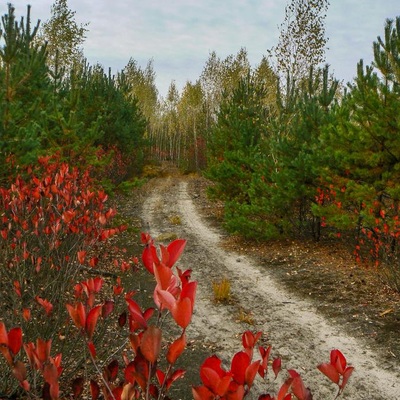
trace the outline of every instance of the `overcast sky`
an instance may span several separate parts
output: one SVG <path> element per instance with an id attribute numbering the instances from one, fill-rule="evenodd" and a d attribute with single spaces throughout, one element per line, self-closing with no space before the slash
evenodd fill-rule
<path id="1" fill-rule="evenodd" d="M 89 22 L 87 37 L 84 47 L 85 56 L 90 64 L 101 63 L 107 70 L 110 66 L 113 72 L 120 71 L 132 57 L 144 68 L 149 60 L 153 58 L 157 86 L 161 95 L 165 96 L 171 81 L 175 81 L 180 91 L 188 80 L 193 82 L 198 79 L 209 56 L 210 52 L 215 51 L 220 58 L 237 53 L 241 47 L 246 47 L 251 65 L 256 66 L 271 47 L 277 44 L 279 33 L 278 27 L 283 20 L 287 0 L 68 0 L 69 9 L 76 11 L 76 19 L 78 23 Z M 346 82 L 351 81 L 355 75 L 358 61 L 362 58 L 367 65 L 372 61 L 372 44 L 379 34 L 383 37 L 385 19 L 400 16 L 400 0 L 331 0 L 326 21 L 326 27 L 328 39 L 327 61 L 331 66 L 331 70 L 339 80 Z M 32 4 L 31 16 L 33 21 L 49 19 L 52 0 L 10 0 L 16 9 L 17 18 L 26 14 L 26 4 Z M 3 16 L 7 11 L 7 5 L 10 1 L 0 0 L 0 12 Z"/>

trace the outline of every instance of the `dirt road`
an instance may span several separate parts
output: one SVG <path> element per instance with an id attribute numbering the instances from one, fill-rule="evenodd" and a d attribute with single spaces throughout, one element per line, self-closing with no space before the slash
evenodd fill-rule
<path id="1" fill-rule="evenodd" d="M 198 290 L 193 318 L 187 332 L 189 339 L 213 350 L 227 363 L 235 353 L 241 349 L 241 333 L 247 329 L 264 332 L 264 344 L 273 344 L 273 356 L 281 356 L 283 368 L 296 370 L 301 374 L 306 385 L 311 388 L 314 398 L 319 400 L 334 399 L 337 389 L 315 368 L 319 363 L 329 361 L 329 351 L 334 348 L 340 349 L 356 369 L 345 391 L 343 398 L 355 400 L 362 399 L 376 400 L 383 399 L 400 399 L 400 368 L 386 369 L 381 356 L 347 332 L 342 331 L 328 319 L 317 312 L 315 304 L 290 293 L 260 265 L 253 259 L 224 250 L 220 245 L 223 233 L 210 226 L 197 210 L 194 200 L 188 191 L 188 179 L 167 177 L 152 180 L 142 208 L 142 219 L 147 230 L 155 238 L 162 234 L 176 235 L 187 240 L 187 245 L 181 261 L 182 268 L 192 268 L 192 278 L 198 281 Z M 211 283 L 225 277 L 230 280 L 233 300 L 230 304 L 214 304 Z M 260 381 L 252 391 L 251 399 L 257 399 L 259 394 L 266 392 L 275 392 L 279 381 L 268 385 Z M 243 315 L 250 315 L 254 325 L 243 322 Z M 198 360 L 193 359 L 194 368 L 198 370 Z"/>

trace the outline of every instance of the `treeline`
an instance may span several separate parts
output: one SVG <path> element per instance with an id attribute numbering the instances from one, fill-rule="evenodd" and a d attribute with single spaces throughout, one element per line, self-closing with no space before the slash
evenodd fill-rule
<path id="1" fill-rule="evenodd" d="M 84 169 L 90 167 L 91 171 L 102 181 L 117 184 L 141 170 L 145 154 L 147 121 L 134 94 L 134 83 L 143 71 L 133 68 L 113 76 L 99 65 L 89 66 L 83 57 L 71 61 L 58 57 L 58 49 L 53 45 L 53 53 L 49 52 L 49 43 L 40 36 L 39 21 L 32 29 L 30 17 L 30 7 L 28 6 L 27 16 L 18 21 L 13 7 L 9 4 L 8 13 L 2 17 L 0 57 L 0 172 L 2 180 L 15 174 L 19 167 L 35 162 L 39 156 L 57 154 L 58 158 Z"/>
<path id="2" fill-rule="evenodd" d="M 384 34 L 373 43 L 374 61 L 371 65 L 358 64 L 356 78 L 345 87 L 329 72 L 329 67 L 309 68 L 307 74 L 298 79 L 289 74 L 283 78 L 265 57 L 256 69 L 250 67 L 245 49 L 221 61 L 213 52 L 196 84 L 188 82 L 179 96 L 173 83 L 164 104 L 161 123 L 155 131 L 152 143 L 155 154 L 162 159 L 171 159 L 187 170 L 202 170 L 214 183 L 210 190 L 212 197 L 225 201 L 225 225 L 229 231 L 257 240 L 285 237 L 312 238 L 317 241 L 324 237 L 340 237 L 353 244 L 356 258 L 386 265 L 391 284 L 400 290 L 399 240 L 400 234 L 400 54 L 400 17 L 386 22 Z"/>

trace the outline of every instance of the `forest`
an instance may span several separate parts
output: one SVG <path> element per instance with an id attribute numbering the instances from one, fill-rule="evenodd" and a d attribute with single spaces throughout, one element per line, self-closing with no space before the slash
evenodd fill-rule
<path id="1" fill-rule="evenodd" d="M 87 333 L 90 353 L 95 354 L 92 336 L 101 309 L 91 307 L 86 324 L 79 309 L 71 305 L 64 312 L 56 299 L 65 282 L 54 282 L 54 273 L 63 267 L 71 279 L 76 276 L 70 262 L 95 266 L 99 259 L 89 256 L 96 248 L 96 242 L 123 232 L 127 227 L 111 222 L 117 212 L 105 202 L 112 193 L 132 190 L 151 175 L 151 167 L 167 160 L 186 173 L 202 173 L 210 182 L 208 193 L 211 199 L 224 203 L 224 227 L 229 232 L 257 242 L 293 237 L 308 240 L 346 243 L 358 262 L 375 267 L 394 290 L 400 290 L 400 15 L 386 22 L 385 29 L 373 44 L 374 60 L 369 66 L 360 60 L 354 82 L 340 83 L 325 64 L 324 52 L 326 41 L 323 19 L 329 2 L 320 0 L 313 9 L 301 8 L 302 1 L 291 1 L 296 13 L 286 13 L 278 45 L 255 67 L 250 66 L 245 47 L 224 59 L 211 52 L 200 77 L 194 82 L 188 82 L 180 93 L 172 81 L 165 99 L 158 95 L 152 60 L 142 69 L 132 57 L 123 70 L 114 75 L 101 65 L 88 65 L 82 51 L 87 26 L 77 24 L 65 0 L 55 0 L 51 18 L 42 25 L 30 19 L 30 5 L 20 20 L 11 4 L 2 18 L 0 28 L 0 225 L 2 256 L 1 291 L 6 292 L 10 281 L 14 291 L 6 299 L 8 305 L 21 304 L 21 314 L 15 315 L 8 309 L 6 321 L 27 325 L 32 316 L 61 314 L 53 326 L 60 327 L 68 312 L 75 324 Z M 27 391 L 25 367 L 15 361 L 16 347 L 8 351 L 2 344 L 1 350 L 21 386 Z M 26 269 L 14 268 L 28 265 L 37 272 L 48 270 L 46 280 L 29 289 L 30 277 Z M 146 324 L 146 316 L 129 297 L 130 324 Z M 101 288 L 100 281 L 87 281 L 77 291 L 95 294 Z M 57 386 L 45 378 L 47 398 L 56 398 Z M 3 324 L 0 328 L 0 345 L 19 332 L 7 333 Z M 40 356 L 34 357 L 30 347 L 30 364 L 46 370 Z M 184 249 L 180 241 L 168 249 L 176 259 Z M 58 360 L 51 359 L 52 370 L 44 373 L 47 377 L 57 375 Z M 33 298 L 39 306 L 38 310 L 28 309 Z M 146 338 L 150 343 L 158 333 L 153 330 Z M 49 334 L 41 328 L 27 335 Z M 193 286 L 185 294 L 193 302 Z M 45 344 L 36 342 L 46 356 Z M 103 315 L 109 312 L 106 304 L 102 309 Z M 143 237 L 144 243 L 150 244 L 152 239 Z M 176 342 L 174 352 L 184 344 Z M 172 301 L 165 293 L 165 302 Z M 305 47 L 312 40 L 313 46 Z"/>

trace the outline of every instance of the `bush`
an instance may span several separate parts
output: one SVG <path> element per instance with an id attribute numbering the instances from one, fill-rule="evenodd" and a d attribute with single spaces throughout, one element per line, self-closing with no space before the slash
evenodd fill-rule
<path id="1" fill-rule="evenodd" d="M 124 227 L 107 227 L 116 211 L 105 207 L 107 197 L 104 192 L 91 189 L 88 173 L 82 174 L 65 164 L 51 164 L 49 159 L 40 159 L 40 166 L 27 172 L 30 180 L 18 178 L 9 188 L 2 188 L 0 193 L 2 222 L 1 237 L 2 254 L 0 283 L 3 297 L 3 311 L 0 323 L 1 381 L 1 396 L 36 397 L 51 399 L 86 396 L 97 400 L 102 392 L 105 399 L 167 399 L 171 385 L 186 372 L 176 366 L 187 345 L 186 329 L 190 323 L 195 303 L 197 282 L 191 280 L 191 270 L 182 270 L 175 265 L 185 248 L 186 240 L 176 238 L 167 246 L 160 245 L 158 250 L 149 234 L 140 235 L 143 245 L 142 264 L 154 279 L 153 307 L 143 309 L 135 299 L 135 293 L 124 288 L 121 276 L 129 271 L 136 259 L 115 263 L 112 280 L 99 276 L 83 278 L 82 272 L 95 271 L 99 261 L 97 244 L 122 231 Z M 265 378 L 270 362 L 275 376 L 281 371 L 281 359 L 270 360 L 271 347 L 265 348 L 257 345 L 262 333 L 246 331 L 242 337 L 243 349 L 234 355 L 228 371 L 222 368 L 220 359 L 215 356 L 208 357 L 200 368 L 201 385 L 193 387 L 193 399 L 242 399 L 249 393 L 257 375 Z M 342 392 L 353 370 L 339 350 L 332 350 L 329 362 L 317 367 L 339 387 L 338 395 Z M 277 399 L 290 400 L 293 394 L 299 400 L 310 400 L 311 394 L 296 371 L 289 369 L 289 376 L 283 381 Z M 275 399 L 269 394 L 262 394 L 259 399 Z M 169 324 L 166 319 L 168 315 L 172 318 Z M 116 273 L 117 264 L 121 271 Z"/>

